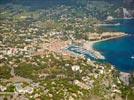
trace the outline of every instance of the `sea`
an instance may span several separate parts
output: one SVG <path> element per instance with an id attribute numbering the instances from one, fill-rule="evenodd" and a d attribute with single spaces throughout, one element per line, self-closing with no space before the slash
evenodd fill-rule
<path id="1" fill-rule="evenodd" d="M 123 37 L 110 40 L 99 42 L 93 45 L 93 48 L 98 51 L 104 56 L 106 57 L 105 62 L 109 63 L 115 66 L 116 69 L 120 71 L 125 72 L 133 73 L 134 71 L 134 19 L 115 19 L 114 22 L 119 23 L 118 25 L 114 24 L 116 25 L 107 26 L 103 26 L 103 29 L 106 31 L 123 32 L 127 33 L 129 35 Z"/>

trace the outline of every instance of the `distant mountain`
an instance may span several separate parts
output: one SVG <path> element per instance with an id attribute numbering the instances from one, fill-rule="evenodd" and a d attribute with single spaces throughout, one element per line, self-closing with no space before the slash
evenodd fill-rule
<path id="1" fill-rule="evenodd" d="M 5 3 L 22 4 L 20 5 L 32 6 L 34 8 L 49 8 L 59 5 L 63 5 L 75 7 L 77 8 L 82 7 L 85 12 L 87 12 L 91 13 L 92 16 L 97 18 L 104 19 L 108 16 L 119 17 L 124 17 L 124 10 L 127 17 L 134 17 L 134 0 L 0 0 L 0 4 Z"/>

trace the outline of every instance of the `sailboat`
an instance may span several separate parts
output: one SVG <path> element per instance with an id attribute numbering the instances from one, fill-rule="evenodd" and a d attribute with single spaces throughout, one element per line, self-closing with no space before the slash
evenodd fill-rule
<path id="1" fill-rule="evenodd" d="M 131 15 L 126 8 L 123 8 L 124 18 L 125 19 L 131 19 L 133 17 Z"/>
<path id="2" fill-rule="evenodd" d="M 134 56 L 131 56 L 131 59 L 134 59 Z"/>

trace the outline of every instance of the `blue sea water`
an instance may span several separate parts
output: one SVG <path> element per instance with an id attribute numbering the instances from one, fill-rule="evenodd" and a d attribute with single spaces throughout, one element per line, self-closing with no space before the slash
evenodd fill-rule
<path id="1" fill-rule="evenodd" d="M 114 39 L 106 41 L 101 42 L 94 44 L 94 48 L 102 53 L 102 55 L 104 55 L 106 59 L 106 62 L 108 62 L 115 66 L 118 70 L 126 72 L 134 72 L 134 19 L 120 19 L 115 21 L 121 24 L 118 26 L 113 26 L 103 27 L 109 31 L 113 31 L 124 32 L 130 34 L 130 35 L 116 39 Z"/>

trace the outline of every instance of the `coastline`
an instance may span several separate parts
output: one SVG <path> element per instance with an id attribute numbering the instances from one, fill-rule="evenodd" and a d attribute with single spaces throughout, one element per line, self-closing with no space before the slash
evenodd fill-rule
<path id="1" fill-rule="evenodd" d="M 95 59 L 105 59 L 105 57 L 98 51 L 93 48 L 93 45 L 98 42 L 105 41 L 116 38 L 119 38 L 127 35 L 129 35 L 122 32 L 105 32 L 101 34 L 93 33 L 91 33 L 89 37 L 94 40 L 90 41 L 92 40 L 88 41 L 82 40 L 76 42 L 76 43 L 78 42 L 82 44 L 83 45 L 79 47 L 82 49 L 88 51 L 93 55 Z M 39 46 L 43 49 L 41 49 L 33 54 L 36 55 L 41 55 L 45 54 L 44 50 L 46 50 L 58 53 L 59 54 L 61 54 L 67 57 L 68 55 L 68 57 L 71 56 L 82 56 L 82 54 L 78 55 L 80 54 L 76 54 L 73 52 L 66 49 L 71 45 L 72 45 L 71 41 L 62 41 L 58 39 L 54 39 L 52 40 L 51 38 L 51 42 L 45 42 L 45 41 Z"/>
<path id="2" fill-rule="evenodd" d="M 109 33 L 110 34 L 114 34 L 110 36 L 111 37 L 99 39 L 94 41 L 87 41 L 84 43 L 82 48 L 89 51 L 90 52 L 94 54 L 95 57 L 96 55 L 96 59 L 105 59 L 105 57 L 98 51 L 93 48 L 93 45 L 96 43 L 109 40 L 119 38 L 125 36 L 129 35 L 128 34 L 121 32 L 107 32 L 107 35 Z M 104 32 L 104 34 L 105 34 L 105 33 Z"/>

